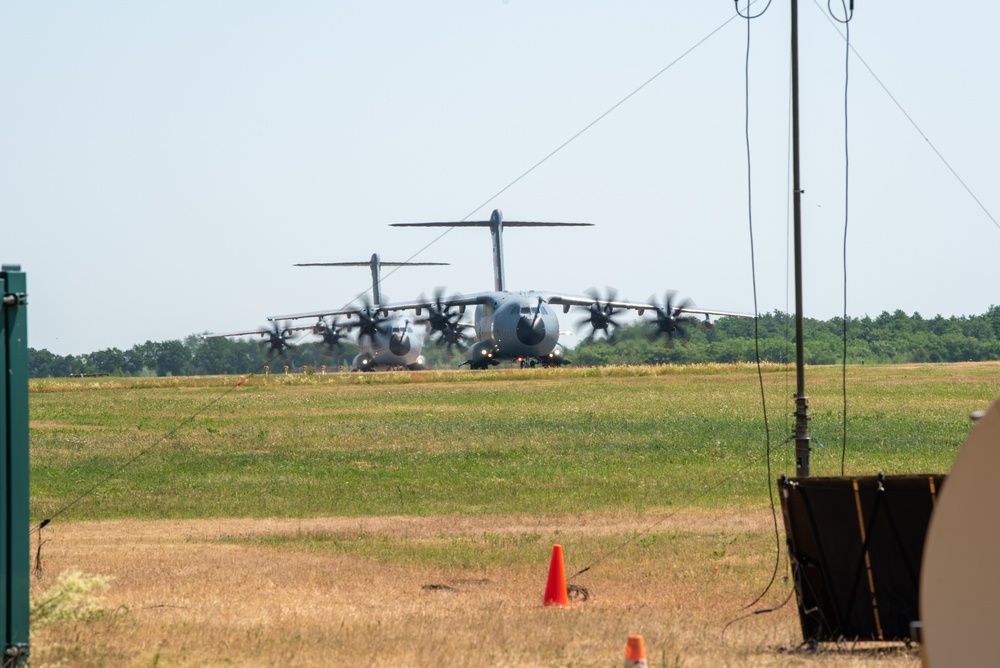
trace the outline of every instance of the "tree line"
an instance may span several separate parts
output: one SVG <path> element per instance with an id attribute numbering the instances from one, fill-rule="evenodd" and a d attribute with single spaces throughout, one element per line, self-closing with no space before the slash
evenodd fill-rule
<path id="1" fill-rule="evenodd" d="M 105 374 L 119 376 L 180 376 L 260 373 L 269 365 L 272 371 L 281 371 L 285 365 L 298 369 L 308 366 L 319 370 L 323 365 L 332 370 L 349 365 L 358 349 L 345 345 L 332 350 L 311 345 L 298 346 L 281 356 L 269 356 L 266 343 L 245 339 L 206 339 L 199 335 L 191 335 L 182 340 L 171 340 L 160 342 L 147 341 L 124 351 L 116 347 L 85 354 L 60 356 L 45 350 L 28 349 L 29 376 L 34 378 Z"/>
<path id="2" fill-rule="evenodd" d="M 825 321 L 807 318 L 803 320 L 804 356 L 807 364 L 834 364 L 844 361 L 846 332 L 846 360 L 849 364 L 876 363 L 880 364 L 1000 360 L 1000 307 L 992 306 L 984 315 L 924 318 L 918 313 L 909 315 L 900 310 L 875 317 L 846 318 L 834 318 Z M 577 347 L 573 359 L 574 364 L 591 365 L 626 363 L 636 364 L 675 363 L 728 363 L 754 361 L 758 350 L 762 361 L 782 363 L 795 361 L 795 316 L 778 311 L 754 319 L 720 318 L 712 329 L 702 329 L 693 323 L 685 329 L 685 335 L 666 345 L 660 340 L 649 340 L 647 329 L 639 325 L 627 328 L 618 334 L 612 344 L 602 340 L 588 341 Z"/>
<path id="3" fill-rule="evenodd" d="M 255 339 L 206 339 L 196 334 L 182 340 L 148 341 L 123 351 L 115 347 L 86 354 L 62 356 L 29 347 L 29 375 L 34 378 L 100 374 L 124 376 L 175 376 L 262 373 L 265 366 L 278 373 L 286 365 L 297 371 L 325 367 L 330 371 L 348 368 L 358 350 L 351 343 L 332 348 L 301 343 L 280 357 L 269 357 L 266 345 Z M 681 338 L 650 338 L 648 326 L 637 323 L 618 331 L 611 342 L 601 339 L 583 341 L 566 356 L 575 365 L 728 363 L 754 361 L 757 349 L 763 362 L 794 362 L 794 317 L 777 310 L 754 319 L 720 318 L 712 329 L 703 329 L 692 320 Z M 1000 359 L 1000 306 L 992 306 L 984 315 L 923 318 L 919 313 L 885 312 L 876 317 L 846 318 L 848 364 L 980 361 Z M 844 318 L 824 320 L 804 319 L 805 359 L 808 364 L 835 364 L 844 360 Z M 430 368 L 453 368 L 465 358 L 461 351 L 439 347 L 428 341 L 423 348 Z"/>

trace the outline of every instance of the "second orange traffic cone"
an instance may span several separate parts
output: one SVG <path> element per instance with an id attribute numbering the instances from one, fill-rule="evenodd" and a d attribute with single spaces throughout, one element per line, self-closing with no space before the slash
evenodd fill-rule
<path id="1" fill-rule="evenodd" d="M 548 578 L 543 603 L 544 607 L 569 607 L 568 593 L 565 572 L 562 549 L 561 545 L 556 544 L 553 547 Z"/>
<path id="2" fill-rule="evenodd" d="M 647 668 L 647 662 L 643 636 L 639 635 L 630 635 L 627 642 L 625 662 L 624 664 L 625 668 Z"/>

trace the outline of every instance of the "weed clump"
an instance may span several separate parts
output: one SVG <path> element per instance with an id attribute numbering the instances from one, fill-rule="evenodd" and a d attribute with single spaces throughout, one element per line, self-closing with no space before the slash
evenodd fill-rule
<path id="1" fill-rule="evenodd" d="M 34 626 L 41 626 L 55 622 L 72 621 L 89 621 L 103 617 L 107 611 L 101 606 L 101 593 L 108 588 L 111 576 L 89 575 L 76 570 L 68 570 L 59 574 L 54 584 L 49 588 L 35 597 L 30 606 L 30 623 Z"/>

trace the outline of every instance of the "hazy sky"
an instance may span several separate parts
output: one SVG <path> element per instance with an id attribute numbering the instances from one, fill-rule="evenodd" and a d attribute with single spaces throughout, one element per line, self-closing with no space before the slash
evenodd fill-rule
<path id="1" fill-rule="evenodd" d="M 591 222 L 594 228 L 509 230 L 505 240 L 508 288 L 574 292 L 610 285 L 636 301 L 672 288 L 705 308 L 753 311 L 744 121 L 747 27 L 730 2 L 502 0 L 433 2 L 181 1 L 60 2 L 35 0 L 0 4 L 0 261 L 21 264 L 28 277 L 30 346 L 70 354 L 263 325 L 268 314 L 340 307 L 369 284 L 367 269 L 293 268 L 295 262 L 366 260 L 376 250 L 384 260 L 404 261 L 439 236 L 440 229 L 390 229 L 389 223 L 488 217 L 495 206 L 509 219 Z M 997 302 L 1000 228 L 983 209 L 1000 218 L 1000 89 L 997 3 L 927 6 L 857 0 L 850 42 L 900 106 L 854 55 L 849 59 L 849 146 L 848 313 L 855 316 L 899 309 L 930 315 L 980 314 Z M 844 141 L 845 43 L 821 4 L 800 0 L 802 169 L 806 278 L 805 315 L 826 319 L 843 313 Z M 760 312 L 789 309 L 789 2 L 777 0 L 750 27 L 750 91 L 754 237 Z M 451 266 L 401 269 L 384 280 L 383 291 L 394 300 L 412 299 L 439 286 L 463 293 L 492 287 L 489 237 L 485 230 L 454 230 L 415 257 Z M 659 77 L 494 200 L 498 192 L 675 60 Z M 980 201 L 981 207 L 934 152 L 935 147 Z"/>

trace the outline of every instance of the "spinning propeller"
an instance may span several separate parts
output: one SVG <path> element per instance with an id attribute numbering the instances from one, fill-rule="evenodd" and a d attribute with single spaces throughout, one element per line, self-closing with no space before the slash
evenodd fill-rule
<path id="1" fill-rule="evenodd" d="M 359 320 L 358 328 L 359 330 L 359 339 L 367 338 L 373 340 L 376 334 L 388 335 L 391 330 L 384 317 L 377 307 L 366 300 L 357 313 Z"/>
<path id="2" fill-rule="evenodd" d="M 435 293 L 434 302 L 428 308 L 428 313 L 426 321 L 432 332 L 439 332 L 436 342 L 438 346 L 448 345 L 449 351 L 456 345 L 461 349 L 467 348 L 467 341 L 469 337 L 459 322 L 461 314 L 454 306 L 446 303 L 444 299 L 443 290 L 439 288 Z"/>
<path id="3" fill-rule="evenodd" d="M 585 338 L 589 340 L 594 340 L 599 332 L 603 332 L 606 339 L 610 340 L 613 336 L 616 329 L 621 326 L 613 316 L 619 311 L 610 304 L 617 299 L 617 292 L 612 288 L 607 288 L 606 298 L 602 299 L 597 289 L 588 290 L 586 294 L 594 300 L 588 307 L 580 307 L 588 310 L 588 315 L 577 323 L 578 330 L 587 325 L 591 326 L 591 330 Z"/>
<path id="4" fill-rule="evenodd" d="M 346 336 L 346 332 L 342 329 L 341 324 L 336 318 L 329 322 L 321 318 L 313 328 L 313 332 L 321 336 L 321 340 L 316 342 L 313 346 L 318 347 L 325 345 L 331 350 L 340 345 L 341 340 Z"/>
<path id="5" fill-rule="evenodd" d="M 275 321 L 271 329 L 261 328 L 259 332 L 261 336 L 268 335 L 267 343 L 268 347 L 267 354 L 269 360 L 275 353 L 280 357 L 283 353 L 285 348 L 294 349 L 294 346 L 287 340 L 293 336 L 291 330 Z"/>
<path id="6" fill-rule="evenodd" d="M 665 303 L 661 306 L 655 303 L 655 298 L 651 297 L 650 302 L 654 304 L 656 315 L 652 322 L 656 328 L 651 338 L 664 334 L 671 338 L 678 336 L 685 338 L 689 335 L 684 328 L 690 319 L 681 317 L 682 313 L 688 311 L 693 304 L 688 298 L 675 305 L 673 303 L 676 293 L 675 291 L 667 291 L 665 298 Z"/>

